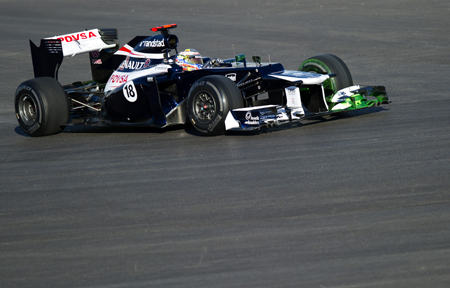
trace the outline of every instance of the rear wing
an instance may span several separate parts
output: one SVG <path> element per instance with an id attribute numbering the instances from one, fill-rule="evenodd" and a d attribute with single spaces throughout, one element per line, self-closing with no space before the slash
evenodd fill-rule
<path id="1" fill-rule="evenodd" d="M 46 38 L 42 39 L 39 48 L 30 39 L 30 46 L 32 58 L 34 74 L 36 78 L 46 76 L 58 79 L 58 71 L 64 57 L 72 57 L 79 54 L 86 53 L 90 53 L 91 69 L 93 80 L 100 82 L 106 82 L 113 70 L 113 66 L 108 64 L 109 60 L 119 48 L 118 33 L 116 29 L 93 29 L 64 35 Z"/>

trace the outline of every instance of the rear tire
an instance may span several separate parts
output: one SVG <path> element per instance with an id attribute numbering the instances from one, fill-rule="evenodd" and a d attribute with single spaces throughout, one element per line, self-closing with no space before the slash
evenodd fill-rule
<path id="1" fill-rule="evenodd" d="M 300 66 L 298 70 L 301 71 L 312 72 L 320 74 L 329 74 L 334 73 L 338 76 L 331 78 L 323 83 L 324 88 L 326 96 L 334 95 L 337 91 L 347 87 L 353 86 L 353 80 L 350 72 L 348 68 L 344 62 L 338 57 L 334 55 L 328 54 L 322 54 L 310 58 L 304 61 Z"/>
<path id="2" fill-rule="evenodd" d="M 234 82 L 226 77 L 218 75 L 206 76 L 196 81 L 191 88 L 189 94 L 187 101 L 187 112 L 189 121 L 194 127 L 198 131 L 204 135 L 220 135 L 225 133 L 225 119 L 229 111 L 233 109 L 244 107 L 244 103 L 241 92 Z"/>
<path id="3" fill-rule="evenodd" d="M 16 91 L 15 98 L 15 108 L 16 116 L 20 125 L 24 132 L 31 136 L 43 136 L 58 133 L 64 129 L 69 117 L 69 107 L 68 98 L 63 88 L 55 78 L 45 77 L 41 77 L 26 81 L 19 85 Z"/>

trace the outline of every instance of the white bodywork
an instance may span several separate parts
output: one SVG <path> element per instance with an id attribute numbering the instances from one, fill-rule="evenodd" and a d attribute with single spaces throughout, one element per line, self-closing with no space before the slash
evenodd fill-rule
<path id="1" fill-rule="evenodd" d="M 105 87 L 105 93 L 121 86 L 127 82 L 144 76 L 150 77 L 163 74 L 168 72 L 168 70 L 172 66 L 165 64 L 157 64 L 159 65 L 154 65 L 147 68 L 136 70 L 129 72 L 120 72 L 120 70 L 116 70 L 110 77 Z"/>
<path id="2" fill-rule="evenodd" d="M 168 72 L 168 69 L 172 67 L 167 64 L 160 64 L 149 66 L 145 63 L 153 59 L 164 59 L 164 53 L 145 53 L 137 51 L 132 47 L 126 44 L 113 54 L 118 55 L 125 56 L 127 57 L 121 64 L 116 71 L 113 72 L 105 86 L 105 93 L 119 87 L 127 82 L 137 78 L 145 76 L 150 77 L 163 74 Z M 122 72 L 123 69 L 133 70 L 132 71 Z M 144 59 L 148 61 L 138 61 L 135 59 Z"/>
<path id="3" fill-rule="evenodd" d="M 308 72 L 298 71 L 285 70 L 285 71 L 269 74 L 269 76 L 280 79 L 295 83 L 302 81 L 303 84 L 307 85 L 311 85 L 320 84 L 330 78 L 330 76 L 326 74 L 320 74 Z"/>
<path id="4" fill-rule="evenodd" d="M 113 54 L 117 55 L 128 56 L 135 58 L 148 59 L 164 59 L 164 53 L 146 53 L 135 51 L 133 47 L 132 47 L 127 44 L 125 44 L 125 45 Z"/>

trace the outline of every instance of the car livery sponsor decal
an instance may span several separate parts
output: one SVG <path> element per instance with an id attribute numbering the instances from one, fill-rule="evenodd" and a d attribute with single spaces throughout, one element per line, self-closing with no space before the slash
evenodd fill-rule
<path id="1" fill-rule="evenodd" d="M 91 63 L 95 65 L 99 65 L 102 64 L 102 60 L 97 58 L 101 57 L 100 56 L 100 51 L 94 51 L 90 52 L 91 56 L 94 59 L 91 59 Z"/>
<path id="2" fill-rule="evenodd" d="M 92 53 L 91 51 L 91 56 L 96 59 L 100 56 L 100 51 L 93 51 Z"/>
<path id="3" fill-rule="evenodd" d="M 157 47 L 165 47 L 165 45 L 164 40 L 161 40 L 155 39 L 151 41 L 145 40 L 141 42 L 140 42 L 139 46 L 142 47 L 156 48 Z"/>
<path id="4" fill-rule="evenodd" d="M 238 111 L 237 110 L 233 110 L 234 118 L 240 122 L 242 126 L 242 127 L 253 126 L 259 127 L 260 123 L 260 112 L 255 110 L 241 111 L 243 110 Z"/>
<path id="5" fill-rule="evenodd" d="M 58 36 L 55 38 L 61 40 L 61 42 L 66 42 L 68 43 L 74 41 L 86 40 L 87 39 L 96 38 L 100 36 L 96 34 L 93 32 L 97 32 L 95 30 L 92 30 L 88 31 L 70 34 Z"/>
<path id="6" fill-rule="evenodd" d="M 141 69 L 145 67 L 145 62 L 141 61 L 127 61 L 129 62 L 125 62 L 119 69 L 121 70 L 125 69 L 130 70 L 136 70 Z"/>
<path id="7" fill-rule="evenodd" d="M 252 113 L 252 111 L 247 111 L 245 115 L 245 120 L 244 124 L 249 125 L 259 125 L 259 112 L 255 111 L 255 112 Z M 257 114 L 255 115 L 253 115 L 253 113 Z"/>
<path id="8" fill-rule="evenodd" d="M 114 74 L 110 77 L 109 82 L 115 84 L 119 84 L 126 83 L 128 80 L 128 74 L 118 75 L 119 74 Z"/>
<path id="9" fill-rule="evenodd" d="M 152 59 L 146 59 L 142 60 L 136 59 L 130 60 L 130 57 L 127 57 L 126 60 L 123 61 L 119 67 L 118 70 L 137 70 L 147 68 L 150 66 L 151 60 Z"/>
<path id="10" fill-rule="evenodd" d="M 146 59 L 144 66 L 144 68 L 145 68 L 149 67 L 151 63 L 151 59 Z"/>

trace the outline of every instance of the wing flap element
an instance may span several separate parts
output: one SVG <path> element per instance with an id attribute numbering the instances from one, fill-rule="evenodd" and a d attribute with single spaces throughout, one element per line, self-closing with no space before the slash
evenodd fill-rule
<path id="1" fill-rule="evenodd" d="M 62 48 L 64 57 L 70 56 L 74 56 L 81 53 L 85 53 L 94 51 L 98 51 L 115 47 L 117 43 L 108 44 L 103 41 L 100 33 L 98 29 L 89 30 L 68 34 L 46 38 L 44 39 L 57 39 L 61 40 Z"/>

